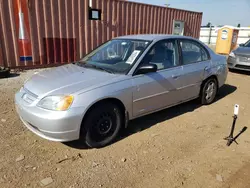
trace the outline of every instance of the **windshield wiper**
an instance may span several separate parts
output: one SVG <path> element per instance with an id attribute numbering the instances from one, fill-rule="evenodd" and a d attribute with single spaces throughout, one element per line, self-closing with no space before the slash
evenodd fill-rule
<path id="1" fill-rule="evenodd" d="M 101 67 L 96 67 L 99 69 L 107 72 L 111 74 L 114 74 L 114 72 L 108 69 Z"/>
<path id="2" fill-rule="evenodd" d="M 87 68 L 89 68 L 87 67 L 92 68 L 100 70 L 107 72 L 111 74 L 114 74 L 114 72 L 105 68 L 91 64 L 83 64 L 82 66 Z"/>

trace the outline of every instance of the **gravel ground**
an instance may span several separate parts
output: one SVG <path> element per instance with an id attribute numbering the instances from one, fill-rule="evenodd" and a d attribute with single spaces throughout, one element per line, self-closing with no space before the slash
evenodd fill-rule
<path id="1" fill-rule="evenodd" d="M 208 106 L 200 106 L 195 100 L 151 115 L 130 122 L 129 127 L 118 141 L 107 147 L 100 149 L 86 149 L 74 142 L 65 144 L 48 141 L 38 137 L 24 127 L 16 114 L 13 101 L 15 92 L 22 86 L 23 82 L 38 70 L 32 70 L 15 75 L 11 78 L 5 79 L 0 79 L 0 133 L 0 187 L 38 187 L 42 186 L 75 188 L 90 187 L 124 188 L 135 187 L 191 187 L 205 187 L 233 187 L 237 188 L 250 187 L 250 144 L 249 129 L 237 139 L 239 146 L 234 143 L 229 147 L 226 146 L 226 141 L 222 139 L 229 134 L 230 128 L 232 122 L 233 106 L 236 103 L 240 104 L 240 113 L 235 130 L 236 134 L 245 126 L 250 126 L 249 114 L 250 110 L 250 80 L 248 75 L 240 73 L 229 73 L 227 84 L 221 89 L 216 102 Z"/>

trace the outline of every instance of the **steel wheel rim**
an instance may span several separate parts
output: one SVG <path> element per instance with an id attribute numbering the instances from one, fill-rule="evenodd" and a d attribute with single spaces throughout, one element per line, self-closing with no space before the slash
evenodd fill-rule
<path id="1" fill-rule="evenodd" d="M 101 142 L 108 138 L 108 137 L 112 136 L 115 131 L 117 126 L 116 123 L 116 117 L 114 113 L 109 112 L 105 112 L 101 114 L 93 121 L 93 125 L 90 130 L 90 137 L 91 137 L 93 141 L 97 142 Z"/>
<path id="2" fill-rule="evenodd" d="M 216 88 L 214 87 L 216 87 L 214 82 L 210 82 L 207 87 L 206 92 L 205 90 L 206 95 L 205 96 L 206 100 L 211 100 L 215 92 Z"/>
<path id="3" fill-rule="evenodd" d="M 107 116 L 108 117 L 103 117 L 98 121 L 96 126 L 97 130 L 100 135 L 106 134 L 111 130 L 112 126 L 112 121 L 111 117 Z"/>

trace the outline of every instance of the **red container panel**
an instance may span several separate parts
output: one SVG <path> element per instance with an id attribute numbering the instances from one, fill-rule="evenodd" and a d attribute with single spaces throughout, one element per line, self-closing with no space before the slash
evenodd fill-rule
<path id="1" fill-rule="evenodd" d="M 118 36 L 134 34 L 172 34 L 174 20 L 185 21 L 184 35 L 199 38 L 200 29 L 202 17 L 202 13 L 150 5 L 125 1 L 113 0 L 92 0 L 93 4 L 93 8 L 101 9 L 103 18 L 99 21 L 91 21 L 88 17 L 88 11 L 89 7 L 88 0 L 29 0 L 0 0 L 0 65 L 13 68 L 32 68 L 54 66 L 78 60 L 93 49 L 108 40 Z M 20 57 L 28 53 L 32 53 L 31 57 Z"/>

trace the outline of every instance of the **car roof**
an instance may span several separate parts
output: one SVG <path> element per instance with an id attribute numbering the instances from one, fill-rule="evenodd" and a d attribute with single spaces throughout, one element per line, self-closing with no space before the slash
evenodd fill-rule
<path id="1" fill-rule="evenodd" d="M 141 34 L 137 35 L 129 35 L 117 37 L 116 39 L 130 39 L 145 40 L 152 41 L 156 40 L 159 41 L 157 40 L 168 39 L 174 38 L 187 39 L 193 39 L 195 38 L 185 36 L 175 35 L 159 34 Z"/>

